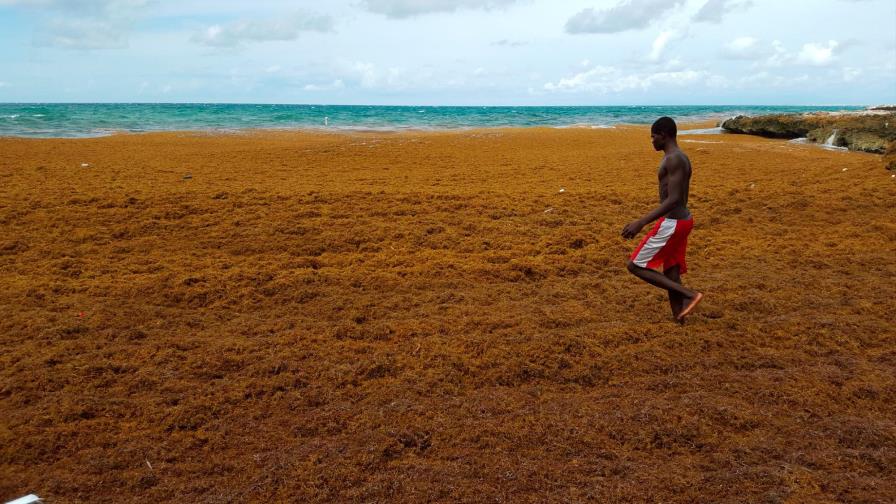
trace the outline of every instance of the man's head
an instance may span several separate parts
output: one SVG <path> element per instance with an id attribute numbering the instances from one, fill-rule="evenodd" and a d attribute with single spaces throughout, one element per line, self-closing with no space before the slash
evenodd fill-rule
<path id="1" fill-rule="evenodd" d="M 663 150 L 668 141 L 676 141 L 677 127 L 673 119 L 665 116 L 656 120 L 651 127 L 651 137 L 654 148 L 658 151 Z"/>

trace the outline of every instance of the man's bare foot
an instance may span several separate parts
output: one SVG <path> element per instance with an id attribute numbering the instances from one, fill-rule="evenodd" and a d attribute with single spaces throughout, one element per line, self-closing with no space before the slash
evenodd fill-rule
<path id="1" fill-rule="evenodd" d="M 699 304 L 703 297 L 703 294 L 698 292 L 694 297 L 689 300 L 686 300 L 686 306 L 677 317 L 678 320 L 683 323 L 686 316 Z"/>

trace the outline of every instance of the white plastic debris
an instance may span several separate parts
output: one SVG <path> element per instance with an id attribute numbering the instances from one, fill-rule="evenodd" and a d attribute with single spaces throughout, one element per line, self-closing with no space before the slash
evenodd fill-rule
<path id="1" fill-rule="evenodd" d="M 81 163 L 81 167 L 88 167 L 90 166 L 89 163 Z"/>
<path id="2" fill-rule="evenodd" d="M 847 171 L 847 168 L 843 168 L 842 170 L 843 172 Z"/>
<path id="3" fill-rule="evenodd" d="M 542 213 L 549 213 L 553 211 L 554 210 L 552 207 L 547 209 Z"/>
<path id="4" fill-rule="evenodd" d="M 27 504 L 38 503 L 42 502 L 41 498 L 33 494 L 27 495 L 8 502 L 5 504 Z"/>
<path id="5" fill-rule="evenodd" d="M 564 193 L 566 191 L 565 188 L 560 188 L 559 193 Z"/>

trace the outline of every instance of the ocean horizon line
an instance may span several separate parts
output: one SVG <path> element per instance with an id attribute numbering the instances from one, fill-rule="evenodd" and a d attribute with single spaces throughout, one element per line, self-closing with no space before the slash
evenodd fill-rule
<path id="1" fill-rule="evenodd" d="M 251 105 L 270 106 L 274 105 L 295 106 L 358 107 L 362 106 L 375 107 L 414 107 L 503 108 L 576 108 L 635 107 L 650 107 L 654 108 L 665 107 L 814 107 L 848 107 L 852 108 L 863 107 L 890 106 L 883 103 L 863 103 L 859 104 L 845 103 L 815 103 L 809 104 L 787 103 L 698 103 L 676 104 L 587 104 L 583 105 L 541 104 L 487 104 L 401 104 L 355 103 L 272 102 L 204 101 L 172 101 L 168 102 L 134 101 L 0 101 L 0 105 Z"/>

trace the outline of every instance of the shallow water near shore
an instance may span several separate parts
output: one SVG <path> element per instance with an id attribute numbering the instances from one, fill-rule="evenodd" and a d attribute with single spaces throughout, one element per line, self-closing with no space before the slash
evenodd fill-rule
<path id="1" fill-rule="evenodd" d="M 863 107 L 849 106 L 588 106 L 564 107 L 388 106 L 258 104 L 149 104 L 131 103 L 109 104 L 40 104 L 0 104 L 0 136 L 43 137 L 89 137 L 104 136 L 118 132 L 136 132 L 186 130 L 303 129 L 396 131 L 502 127 L 605 127 L 623 123 L 648 125 L 658 117 L 668 115 L 679 121 L 695 121 L 725 118 L 742 114 L 749 115 L 859 110 Z"/>

